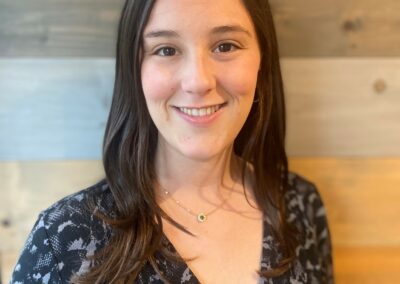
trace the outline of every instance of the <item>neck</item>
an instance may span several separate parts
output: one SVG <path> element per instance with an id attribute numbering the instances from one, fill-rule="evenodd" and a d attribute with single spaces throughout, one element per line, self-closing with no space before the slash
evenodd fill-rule
<path id="1" fill-rule="evenodd" d="M 221 199 L 223 189 L 231 189 L 234 183 L 240 183 L 239 173 L 238 159 L 233 153 L 232 147 L 227 148 L 224 152 L 208 159 L 191 159 L 173 150 L 168 150 L 160 146 L 157 150 L 155 163 L 156 167 L 156 172 L 160 186 L 172 193 L 179 193 L 180 197 L 185 199 L 194 198 L 195 201 L 197 198 L 204 198 L 206 194 L 208 199 L 217 200 Z"/>

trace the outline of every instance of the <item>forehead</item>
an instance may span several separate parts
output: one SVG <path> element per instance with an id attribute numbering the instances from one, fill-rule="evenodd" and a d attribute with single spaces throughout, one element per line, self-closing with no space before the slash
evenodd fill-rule
<path id="1" fill-rule="evenodd" d="M 252 20 L 249 14 L 241 0 L 156 0 L 154 5 L 148 22 L 146 26 L 145 31 L 153 29 L 164 29 L 189 30 L 197 31 L 210 29 L 216 26 L 229 25 L 239 25 L 245 27 L 250 31 L 254 30 Z"/>

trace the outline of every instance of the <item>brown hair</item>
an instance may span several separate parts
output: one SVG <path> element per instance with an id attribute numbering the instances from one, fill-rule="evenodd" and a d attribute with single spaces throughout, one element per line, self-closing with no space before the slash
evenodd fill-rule
<path id="1" fill-rule="evenodd" d="M 147 260 L 158 270 L 155 261 L 155 253 L 160 252 L 168 256 L 167 250 L 162 244 L 163 231 L 161 217 L 167 218 L 182 230 L 187 231 L 164 213 L 155 201 L 153 186 L 155 179 L 154 159 L 157 142 L 157 130 L 150 117 L 145 101 L 141 83 L 141 64 L 142 34 L 156 0 L 127 0 L 124 5 L 119 23 L 117 44 L 115 85 L 111 108 L 106 128 L 103 149 L 103 160 L 107 182 L 117 205 L 117 214 L 115 218 L 99 216 L 113 228 L 113 234 L 108 245 L 95 255 L 95 266 L 86 274 L 77 278 L 73 282 L 86 283 L 125 283 L 134 281 Z M 295 249 L 297 245 L 296 230 L 286 222 L 286 206 L 284 196 L 288 186 L 288 164 L 284 146 L 285 132 L 285 106 L 277 43 L 273 21 L 268 0 L 242 0 L 254 23 L 262 56 L 256 91 L 256 100 L 244 125 L 234 143 L 234 153 L 253 165 L 255 184 L 254 194 L 259 207 L 271 220 L 274 234 L 280 243 L 280 250 L 283 257 L 278 265 L 272 269 L 258 272 L 265 277 L 274 277 L 282 274 L 289 269 L 290 264 L 295 257 Z M 242 168 L 243 180 L 247 170 Z"/>

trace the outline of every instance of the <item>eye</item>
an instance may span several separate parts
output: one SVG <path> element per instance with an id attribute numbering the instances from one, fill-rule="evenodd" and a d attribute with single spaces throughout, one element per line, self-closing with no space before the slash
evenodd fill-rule
<path id="1" fill-rule="evenodd" d="M 214 51 L 220 53 L 232 52 L 233 51 L 239 48 L 237 45 L 230 43 L 222 43 L 221 45 L 220 43 Z"/>
<path id="2" fill-rule="evenodd" d="M 176 53 L 176 49 L 172 47 L 164 47 L 157 49 L 155 52 L 156 55 L 168 57 L 166 56 L 174 56 Z"/>

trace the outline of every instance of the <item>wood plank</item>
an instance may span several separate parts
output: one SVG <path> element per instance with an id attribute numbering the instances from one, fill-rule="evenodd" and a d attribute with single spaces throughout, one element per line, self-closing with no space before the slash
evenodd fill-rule
<path id="1" fill-rule="evenodd" d="M 400 247 L 400 209 L 398 205 L 400 198 L 400 159 L 380 158 L 304 158 L 290 158 L 290 169 L 315 182 L 324 200 L 332 233 L 332 239 L 335 246 L 352 247 L 364 246 L 377 247 L 385 246 Z"/>
<path id="2" fill-rule="evenodd" d="M 0 127 L 0 160 L 16 160 L 79 159 L 98 159 L 101 154 L 101 145 L 112 94 L 114 75 L 114 60 L 108 59 L 1 59 L 0 64 Z"/>
<path id="3" fill-rule="evenodd" d="M 283 59 L 282 64 L 287 98 L 288 124 L 287 150 L 291 156 L 400 156 L 400 150 L 400 74 L 400 58 L 388 59 L 312 59 L 298 58 L 296 59 Z M 94 159 L 100 159 L 101 143 L 113 88 L 114 64 L 113 59 L 0 59 L 0 130 L 0 160 Z"/>
<path id="4" fill-rule="evenodd" d="M 328 59 L 312 59 L 298 58 L 282 60 L 282 66 L 287 98 L 287 109 L 288 125 L 287 148 L 290 155 L 309 156 L 400 156 L 400 58 L 382 59 L 346 59 L 342 58 Z"/>
<path id="5" fill-rule="evenodd" d="M 380 283 L 385 284 L 394 283 L 400 271 L 400 228 L 398 199 L 400 201 L 400 192 L 397 185 L 400 181 L 400 159 L 378 158 L 324 158 L 290 157 L 290 169 L 316 183 L 327 208 L 334 249 L 335 274 L 338 284 L 359 284 Z M 103 175 L 100 161 L 61 161 L 57 162 L 0 162 L 0 186 L 5 194 L 0 201 L 0 219 L 3 223 L 0 227 L 0 251 L 2 252 L 3 280 L 8 277 L 24 241 L 33 224 L 39 211 L 45 208 L 62 197 L 94 183 Z M 10 226 L 4 226 L 5 219 Z"/>
<path id="6" fill-rule="evenodd" d="M 291 170 L 300 174 L 317 184 L 326 205 L 334 245 L 349 247 L 360 246 L 400 246 L 400 208 L 398 204 L 400 197 L 400 191 L 397 186 L 400 182 L 400 159 L 370 158 L 349 159 L 325 158 L 293 158 L 289 159 Z M 0 251 L 14 250 L 20 248 L 32 226 L 39 211 L 47 207 L 55 201 L 68 194 L 90 185 L 102 176 L 103 172 L 99 161 L 61 161 L 57 162 L 0 162 L 0 187 L 5 193 L 0 201 L 0 219 L 3 224 L 6 219 L 9 225 L 0 227 Z"/>
<path id="7" fill-rule="evenodd" d="M 113 57 L 115 53 L 117 22 L 122 6 L 123 0 L 117 0 L 112 1 L 106 0 L 36 0 L 24 1 L 0 0 L 0 56 L 9 57 L 23 56 L 56 57 L 74 57 L 78 56 L 101 57 Z"/>
<path id="8" fill-rule="evenodd" d="M 40 211 L 46 208 L 56 201 L 67 195 L 92 185 L 104 176 L 101 162 L 97 160 L 89 161 L 63 161 L 41 162 L 4 162 L 0 163 L 0 187 L 3 193 L 0 202 L 0 251 L 4 253 L 11 251 L 19 251 L 32 227 Z"/>
<path id="9" fill-rule="evenodd" d="M 393 284 L 398 283 L 398 276 L 400 273 L 400 246 L 395 247 L 338 247 L 334 248 L 334 265 L 336 281 L 337 284 Z"/>
<path id="10" fill-rule="evenodd" d="M 397 281 L 400 270 L 400 247 L 395 247 L 335 247 L 333 257 L 336 284 L 393 284 Z M 14 266 L 18 258 L 18 252 L 10 252 L 2 255 L 2 259 L 3 283 L 8 283 Z"/>
<path id="11" fill-rule="evenodd" d="M 396 0 L 327 0 L 323 1 L 313 0 L 296 1 L 286 0 L 271 0 L 280 46 L 281 55 L 287 57 L 305 56 L 309 57 L 326 56 L 400 56 L 400 38 L 397 31 L 400 21 L 398 14 L 400 3 Z M 117 23 L 123 1 L 93 0 L 36 0 L 24 1 L 0 0 L 0 56 L 43 56 L 48 57 L 69 56 L 110 57 L 114 56 Z"/>
<path id="12" fill-rule="evenodd" d="M 19 252 L 13 251 L 15 252 L 11 252 L 1 253 L 0 255 L 1 261 L 1 270 L 0 283 L 9 283 L 11 279 L 11 274 L 17 261 L 19 256 Z"/>
<path id="13" fill-rule="evenodd" d="M 398 56 L 400 52 L 400 38 L 397 31 L 400 21 L 398 14 L 400 10 L 400 2 L 396 0 L 354 0 L 350 1 L 344 0 L 327 0 L 323 1 L 315 0 L 296 1 L 286 0 L 271 0 L 271 4 L 273 8 L 281 54 L 290 57 L 296 56 L 311 57 L 331 56 L 335 57 L 340 56 Z"/>

